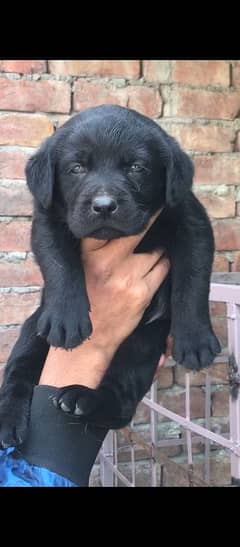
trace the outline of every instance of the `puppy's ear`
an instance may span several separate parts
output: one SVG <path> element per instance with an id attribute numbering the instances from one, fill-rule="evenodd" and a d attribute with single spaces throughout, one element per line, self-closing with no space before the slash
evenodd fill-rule
<path id="1" fill-rule="evenodd" d="M 28 160 L 25 171 L 28 186 L 35 199 L 41 204 L 44 209 L 48 209 L 51 206 L 55 172 L 54 164 L 51 152 L 51 142 L 52 136 L 46 140 L 37 153 Z"/>
<path id="2" fill-rule="evenodd" d="M 183 151 L 175 140 L 176 139 L 171 138 L 169 142 L 170 148 L 170 155 L 169 162 L 167 167 L 166 176 L 166 204 L 172 207 L 178 205 L 184 198 L 186 193 L 191 189 L 193 181 L 194 169 L 193 164 L 189 156 Z"/>

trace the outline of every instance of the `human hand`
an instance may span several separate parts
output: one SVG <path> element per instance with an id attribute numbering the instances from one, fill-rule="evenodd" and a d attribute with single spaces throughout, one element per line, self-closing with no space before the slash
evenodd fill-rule
<path id="1" fill-rule="evenodd" d="M 147 231 L 156 219 L 155 214 L 142 234 L 109 241 L 96 240 L 92 238 L 87 238 L 81 241 L 81 250 L 86 280 L 87 290 L 91 308 L 90 315 L 93 327 L 91 339 L 98 347 L 112 355 L 127 336 L 135 329 L 158 288 L 165 278 L 169 270 L 169 260 L 160 249 L 150 253 L 134 254 L 134 250 L 143 238 Z"/>
<path id="2" fill-rule="evenodd" d="M 61 348 L 50 348 L 39 383 L 57 386 L 79 384 L 94 388 L 98 385 L 110 363 L 114 354 L 121 343 L 134 329 L 140 321 L 146 308 L 150 303 L 154 294 L 167 275 L 170 267 L 169 261 L 161 250 L 146 254 L 133 254 L 134 250 L 155 220 L 157 216 L 155 214 L 142 234 L 109 241 L 103 241 L 89 238 L 82 241 L 81 250 L 85 272 L 87 288 L 91 309 L 90 313 L 93 327 L 91 338 L 69 352 Z"/>
<path id="3" fill-rule="evenodd" d="M 173 344 L 173 338 L 170 334 L 167 339 L 166 346 L 166 350 L 165 354 L 162 354 L 159 361 L 154 377 L 154 381 L 157 379 L 161 370 L 165 365 L 167 358 L 171 356 L 172 352 Z"/>

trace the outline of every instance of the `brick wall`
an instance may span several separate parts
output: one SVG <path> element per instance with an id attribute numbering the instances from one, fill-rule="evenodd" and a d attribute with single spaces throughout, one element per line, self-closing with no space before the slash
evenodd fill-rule
<path id="1" fill-rule="evenodd" d="M 240 61 L 141 61 L 136 60 L 92 61 L 25 61 L 1 60 L 0 66 L 0 372 L 6 361 L 12 346 L 19 332 L 19 326 L 38 304 L 41 276 L 30 251 L 29 238 L 32 205 L 31 198 L 24 181 L 24 167 L 27 159 L 39 144 L 74 113 L 88 106 L 105 103 L 113 103 L 131 107 L 153 118 L 172 134 L 193 157 L 196 169 L 195 182 L 195 192 L 206 207 L 213 223 L 216 241 L 215 271 L 235 271 L 240 269 Z M 224 305 L 213 305 L 215 329 L 224 345 L 226 341 L 226 326 Z"/>

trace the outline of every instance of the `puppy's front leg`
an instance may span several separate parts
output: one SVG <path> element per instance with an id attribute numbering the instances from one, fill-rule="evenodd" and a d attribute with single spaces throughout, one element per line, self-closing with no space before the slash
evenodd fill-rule
<path id="1" fill-rule="evenodd" d="M 199 369 L 209 365 L 220 351 L 220 345 L 212 329 L 209 312 L 209 295 L 210 279 L 214 250 L 214 242 L 211 224 L 203 207 L 194 195 L 190 192 L 189 196 L 181 206 L 180 220 L 177 230 L 175 248 L 173 253 L 172 284 L 172 320 L 171 331 L 174 339 L 173 356 L 178 362 L 191 369 Z"/>
<path id="2" fill-rule="evenodd" d="M 71 348 L 77 346 L 91 334 L 92 327 L 89 317 L 89 303 L 85 286 L 84 272 L 80 257 L 80 242 L 74 239 L 68 228 L 47 211 L 37 211 L 34 216 L 32 228 L 32 247 L 43 275 L 45 283 L 44 296 L 43 301 L 44 305 L 42 314 L 38 322 L 38 334 L 46 338 L 49 344 L 56 347 Z"/>

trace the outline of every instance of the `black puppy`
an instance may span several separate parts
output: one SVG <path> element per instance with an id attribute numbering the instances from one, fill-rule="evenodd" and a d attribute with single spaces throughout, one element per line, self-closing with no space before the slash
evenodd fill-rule
<path id="1" fill-rule="evenodd" d="M 90 423 L 111 428 L 122 427 L 131 420 L 137 405 L 151 385 L 160 355 L 165 351 L 167 335 L 171 332 L 174 339 L 173 356 L 180 363 L 191 369 L 199 369 L 210 364 L 221 349 L 211 327 L 208 302 L 210 278 L 214 249 L 213 232 L 205 210 L 191 191 L 193 175 L 193 165 L 176 141 L 151 120 L 132 110 L 116 106 L 105 105 L 89 109 L 73 117 L 45 142 L 38 152 L 28 161 L 26 172 L 28 185 L 34 197 L 34 211 L 32 229 L 32 248 L 43 275 L 45 282 L 40 306 L 24 324 L 19 338 L 9 358 L 0 392 L 0 439 L 5 446 L 20 443 L 25 437 L 33 386 L 37 383 L 50 345 L 71 348 L 78 345 L 91 334 L 91 323 L 89 317 L 89 303 L 85 286 L 84 274 L 79 254 L 79 239 L 89 236 L 101 239 L 109 239 L 136 234 L 143 230 L 149 219 L 160 207 L 164 209 L 136 250 L 146 252 L 158 247 L 165 248 L 171 259 L 171 273 L 159 289 L 138 327 L 119 348 L 99 388 L 94 390 L 77 386 L 72 386 L 58 390 L 57 402 L 60 408 L 85 417 Z"/>

